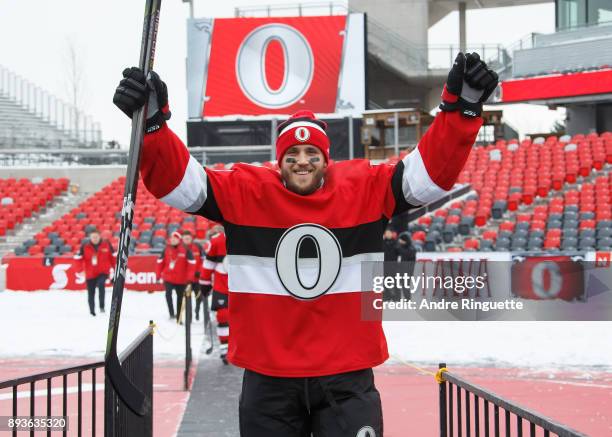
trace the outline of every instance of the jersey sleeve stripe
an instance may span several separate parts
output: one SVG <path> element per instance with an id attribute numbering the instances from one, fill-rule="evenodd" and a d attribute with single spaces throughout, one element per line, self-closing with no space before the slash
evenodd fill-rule
<path id="1" fill-rule="evenodd" d="M 429 174 L 421 156 L 419 149 L 417 147 L 403 159 L 404 168 L 402 180 L 402 190 L 407 203 L 411 205 L 417 206 L 437 200 L 447 194 L 448 192 L 434 183 Z"/>
<path id="2" fill-rule="evenodd" d="M 169 205 L 187 212 L 194 212 L 199 210 L 206 200 L 207 184 L 207 179 L 206 174 L 202 166 L 191 156 L 190 156 L 183 178 L 178 186 L 160 200 Z"/>

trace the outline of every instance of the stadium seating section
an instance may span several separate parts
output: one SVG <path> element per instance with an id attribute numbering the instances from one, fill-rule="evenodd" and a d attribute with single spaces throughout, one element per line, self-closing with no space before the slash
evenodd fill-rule
<path id="1" fill-rule="evenodd" d="M 459 183 L 469 183 L 476 193 L 419 219 L 410 226 L 411 235 L 417 246 L 426 251 L 446 250 L 453 251 L 509 251 L 573 251 L 612 250 L 612 212 L 611 208 L 612 174 L 606 164 L 612 164 L 612 133 L 608 132 L 600 136 L 596 134 L 529 139 L 522 141 L 500 141 L 492 145 L 474 148 L 459 179 Z"/>
<path id="2" fill-rule="evenodd" d="M 41 178 L 32 180 L 23 178 L 22 179 L 8 178 L 6 179 L 0 179 L 0 236 L 5 236 L 7 232 L 13 229 L 27 218 L 38 212 L 49 204 L 54 198 L 67 190 L 69 184 L 69 180 L 65 178 L 55 179 L 50 178 L 44 179 Z"/>
<path id="3" fill-rule="evenodd" d="M 440 208 L 410 224 L 408 230 L 418 250 L 431 251 L 575 251 L 612 250 L 612 133 L 608 132 L 601 135 L 594 134 L 519 140 L 502 141 L 473 149 L 458 182 L 471 184 L 473 191 L 467 197 Z M 89 230 L 96 228 L 117 247 L 120 224 L 124 179 L 120 177 L 15 250 L 17 255 L 73 255 L 85 240 Z M 212 223 L 202 217 L 189 215 L 165 205 L 150 194 L 140 182 L 133 226 L 131 253 L 161 252 L 170 233 L 177 229 L 188 229 L 199 239 L 204 238 Z M 66 189 L 68 180 L 44 180 L 42 190 L 26 180 L 4 180 L 0 186 L 1 198 L 14 191 L 26 194 L 14 196 L 15 201 L 23 204 L 2 205 L 1 232 L 49 201 L 53 196 Z M 214 164 L 213 169 L 231 168 L 231 164 Z M 406 151 L 390 159 L 390 163 L 404 158 Z M 276 168 L 276 164 L 267 162 L 261 165 Z"/>
<path id="4" fill-rule="evenodd" d="M 91 196 L 71 211 L 45 228 L 17 250 L 16 254 L 36 256 L 72 256 L 87 239 L 88 232 L 93 229 L 99 230 L 103 238 L 109 239 L 116 250 L 118 245 L 125 178 L 123 177 L 116 180 Z M 202 217 L 189 215 L 166 205 L 153 197 L 140 181 L 138 192 L 137 207 L 134 214 L 131 248 L 131 253 L 161 252 L 169 235 L 176 229 L 189 230 L 198 238 L 204 238 L 211 223 Z"/>

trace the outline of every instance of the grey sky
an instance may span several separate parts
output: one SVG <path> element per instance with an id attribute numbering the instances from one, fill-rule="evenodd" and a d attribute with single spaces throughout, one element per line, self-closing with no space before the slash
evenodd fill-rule
<path id="1" fill-rule="evenodd" d="M 86 84 L 86 111 L 102 124 L 105 140 L 116 139 L 126 146 L 129 136 L 129 120 L 112 105 L 112 94 L 124 67 L 137 64 L 138 60 L 144 0 L 106 0 L 102 1 L 82 0 L 0 0 L 0 63 L 22 76 L 63 98 L 67 96 L 65 79 L 66 69 L 63 64 L 69 38 L 73 39 L 82 57 Z M 171 125 L 181 137 L 185 136 L 186 99 L 185 82 L 185 59 L 186 47 L 185 22 L 189 7 L 180 0 L 163 0 L 155 69 L 168 84 L 173 115 Z M 532 32 L 554 32 L 554 2 L 542 5 L 467 11 L 467 43 L 496 43 L 509 44 Z M 233 0 L 217 1 L 195 0 L 195 16 L 232 17 L 235 6 L 291 3 L 286 0 Z M 548 128 L 554 117 L 549 112 L 516 108 L 508 112 L 508 119 L 525 132 Z M 452 13 L 431 28 L 429 35 L 431 44 L 458 43 L 457 13 Z"/>

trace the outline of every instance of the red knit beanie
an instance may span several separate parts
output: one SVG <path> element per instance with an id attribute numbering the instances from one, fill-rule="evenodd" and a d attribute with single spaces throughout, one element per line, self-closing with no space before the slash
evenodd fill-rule
<path id="1" fill-rule="evenodd" d="M 326 123 L 316 118 L 313 112 L 304 110 L 295 113 L 287 120 L 278 126 L 278 135 L 276 143 L 276 157 L 279 162 L 282 160 L 283 156 L 288 149 L 295 145 L 309 144 L 314 146 L 321 150 L 325 158 L 326 162 L 329 162 L 329 152 L 330 146 L 329 139 L 325 131 L 327 127 Z"/>

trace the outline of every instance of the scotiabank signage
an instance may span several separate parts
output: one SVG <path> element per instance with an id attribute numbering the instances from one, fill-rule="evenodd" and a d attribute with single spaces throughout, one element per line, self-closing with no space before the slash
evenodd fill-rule
<path id="1" fill-rule="evenodd" d="M 10 290 L 28 291 L 45 290 L 86 290 L 85 277 L 77 270 L 75 261 L 71 258 L 65 257 L 57 257 L 50 263 L 45 263 L 43 258 L 9 257 L 2 261 L 8 265 L 6 273 L 6 288 Z M 157 284 L 156 267 L 156 256 L 130 256 L 126 276 L 125 288 L 131 290 L 144 291 L 163 290 L 163 285 Z M 106 286 L 111 286 L 109 279 Z"/>
<path id="2" fill-rule="evenodd" d="M 248 115 L 290 114 L 301 109 L 308 109 L 318 113 L 357 112 L 365 109 L 365 73 L 364 14 L 351 14 L 347 16 L 211 19 L 189 20 L 187 70 L 189 118 Z"/>

